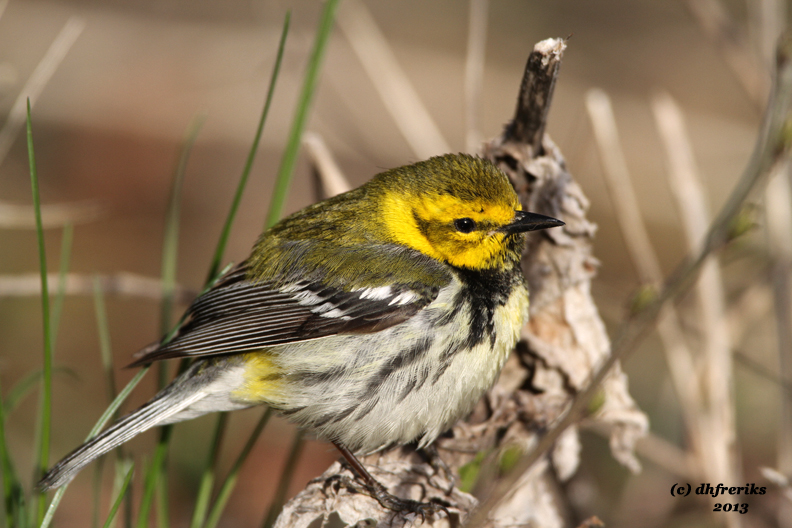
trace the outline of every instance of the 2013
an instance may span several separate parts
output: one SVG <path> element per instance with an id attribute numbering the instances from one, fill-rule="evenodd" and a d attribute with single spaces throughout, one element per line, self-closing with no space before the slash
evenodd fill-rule
<path id="1" fill-rule="evenodd" d="M 725 503 L 725 504 L 716 503 L 713 512 L 719 512 L 721 511 L 726 512 L 736 512 L 742 514 L 746 514 L 748 510 L 748 503 L 736 504 Z"/>

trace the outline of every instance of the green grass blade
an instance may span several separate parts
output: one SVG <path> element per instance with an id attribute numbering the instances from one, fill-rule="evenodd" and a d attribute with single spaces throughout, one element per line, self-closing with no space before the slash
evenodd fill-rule
<path id="1" fill-rule="evenodd" d="M 160 436 L 152 461 L 147 470 L 144 481 L 144 488 L 139 509 L 137 524 L 137 528 L 147 528 L 149 521 L 149 514 L 154 500 L 155 492 L 159 484 L 165 485 L 164 475 L 161 469 L 164 465 L 167 455 L 170 440 L 172 436 L 173 427 L 170 425 L 162 428 Z"/>
<path id="2" fill-rule="evenodd" d="M 311 56 L 308 65 L 302 88 L 287 144 L 277 176 L 275 187 L 266 219 L 265 228 L 269 228 L 277 222 L 281 217 L 287 193 L 293 175 L 302 136 L 318 81 L 318 77 L 326 50 L 338 5 L 340 0 L 327 0 L 324 7 Z"/>
<path id="3" fill-rule="evenodd" d="M 106 382 L 108 401 L 112 402 L 116 396 L 117 391 L 115 382 L 110 334 L 106 307 L 99 277 L 93 277 L 93 295 L 95 315 L 97 323 L 97 330 L 99 339 L 101 360 Z M 92 526 L 98 527 L 104 457 L 100 457 L 94 468 L 93 489 L 93 507 Z M 116 412 L 114 418 L 118 417 Z M 122 450 L 121 446 L 117 449 Z"/>
<path id="4" fill-rule="evenodd" d="M 141 369 L 123 389 L 108 407 L 86 437 L 86 441 L 98 434 L 111 418 L 144 376 L 150 367 L 146 366 Z M 51 522 L 55 512 L 69 484 L 66 484 L 57 490 L 48 508 L 45 516 L 40 525 L 40 528 L 48 528 Z"/>
<path id="5" fill-rule="evenodd" d="M 52 307 L 51 322 L 51 340 L 53 344 L 57 342 L 57 337 L 62 310 L 65 297 L 66 281 L 66 275 L 70 264 L 73 239 L 73 227 L 69 222 L 63 226 L 63 232 L 61 242 L 58 282 L 56 294 Z M 54 348 L 53 350 L 53 359 L 54 357 Z"/>
<path id="6" fill-rule="evenodd" d="M 129 489 L 127 493 L 127 498 L 124 509 L 124 522 L 123 526 L 126 528 L 132 528 L 133 524 L 134 506 L 133 489 Z M 118 460 L 116 463 L 116 477 L 115 481 L 120 484 L 121 483 L 124 464 L 131 464 L 132 460 Z"/>
<path id="7" fill-rule="evenodd" d="M 92 429 L 86 439 L 88 440 L 100 432 L 104 426 L 108 423 L 129 395 L 149 369 L 147 365 L 141 369 L 130 381 L 107 408 Z"/>
<path id="8" fill-rule="evenodd" d="M 190 124 L 178 157 L 178 161 L 174 171 L 168 207 L 166 217 L 161 269 L 163 288 L 160 323 L 160 332 L 171 337 L 173 333 L 171 322 L 173 309 L 178 248 L 182 188 L 188 160 L 200 130 L 205 120 L 205 116 L 197 116 Z M 148 516 L 156 492 L 166 480 L 164 465 L 172 432 L 172 426 L 167 426 L 161 430 L 152 464 L 147 469 L 144 479 L 144 491 L 140 505 L 138 520 L 138 526 L 147 526 Z M 163 388 L 168 382 L 167 364 L 161 361 L 158 366 L 159 387 Z M 162 514 L 159 518 L 161 528 L 167 526 L 166 515 Z M 160 500 L 161 509 L 168 506 Z"/>
<path id="9" fill-rule="evenodd" d="M 117 511 L 121 504 L 125 496 L 133 475 L 134 466 L 131 466 L 127 473 L 120 491 L 109 513 L 106 521 L 103 526 L 103 528 L 109 528 L 115 516 Z"/>
<path id="10" fill-rule="evenodd" d="M 253 165 L 269 110 L 273 97 L 277 79 L 279 74 L 287 36 L 289 29 L 291 12 L 287 11 L 285 18 L 275 62 L 272 72 L 264 107 L 261 114 L 256 133 L 237 187 L 235 195 L 215 251 L 207 279 L 207 283 L 215 278 L 219 269 L 235 217 L 244 192 L 249 175 Z"/>
<path id="11" fill-rule="evenodd" d="M 219 414 L 213 437 L 207 462 L 203 473 L 191 522 L 190 528 L 201 528 L 205 521 L 210 501 L 217 468 L 217 464 L 227 423 L 228 413 L 223 412 Z"/>
<path id="12" fill-rule="evenodd" d="M 205 524 L 203 528 L 214 528 L 216 527 L 233 490 L 236 484 L 239 472 L 250 453 L 258 438 L 268 422 L 272 414 L 271 408 L 267 408 L 256 425 L 248 440 L 222 484 Z"/>
<path id="13" fill-rule="evenodd" d="M 179 236 L 179 229 L 183 183 L 188 160 L 201 128 L 206 118 L 202 114 L 193 118 L 189 126 L 179 154 L 177 163 L 173 173 L 172 183 L 166 216 L 161 265 L 162 293 L 160 332 L 164 335 L 170 330 L 172 325 L 171 320 L 173 311 Z"/>
<path id="14" fill-rule="evenodd" d="M 101 456 L 96 462 L 94 466 L 94 472 L 92 482 L 92 519 L 91 526 L 94 528 L 98 528 L 100 511 L 102 484 L 102 476 L 105 459 Z"/>
<path id="15" fill-rule="evenodd" d="M 19 525 L 23 523 L 26 515 L 24 508 L 24 495 L 21 484 L 14 468 L 5 439 L 5 420 L 4 405 L 0 405 L 0 467 L 2 470 L 2 477 L 4 513 L 5 526 L 11 528 Z M 2 400 L 2 389 L 0 386 L 0 400 Z"/>
<path id="16" fill-rule="evenodd" d="M 113 484 L 113 496 L 117 496 L 124 482 L 127 471 L 132 467 L 134 463 L 131 459 L 120 456 L 115 461 Z M 125 501 L 123 515 L 123 525 L 128 528 L 132 528 L 133 504 L 133 488 L 129 488 L 125 495 Z M 114 526 L 116 523 L 112 521 L 111 526 Z M 116 452 L 120 455 L 120 450 Z"/>
<path id="17" fill-rule="evenodd" d="M 38 435 L 37 458 L 35 464 L 36 480 L 46 472 L 49 462 L 52 386 L 52 349 L 49 293 L 47 277 L 47 268 L 38 179 L 33 142 L 30 103 L 28 98 L 27 105 L 27 141 L 29 165 L 33 202 L 35 213 L 41 280 L 41 293 L 44 346 L 42 394 L 39 415 L 40 430 Z M 45 494 L 36 491 L 34 502 L 34 513 L 36 520 L 36 524 L 40 524 L 44 516 L 46 506 L 45 501 Z"/>
<path id="18" fill-rule="evenodd" d="M 156 488 L 156 502 L 157 506 L 156 511 L 157 527 L 164 528 L 169 526 L 169 507 L 168 498 L 167 475 L 166 471 L 160 471 L 159 479 Z"/>
<path id="19" fill-rule="evenodd" d="M 202 126 L 205 121 L 205 116 L 200 115 L 193 118 L 186 132 L 173 173 L 169 200 L 166 214 L 161 266 L 162 296 L 160 311 L 160 334 L 165 335 L 171 330 L 176 280 L 180 217 L 183 183 L 188 159 Z M 167 363 L 161 361 L 158 365 L 158 385 L 161 390 L 168 383 Z"/>
<path id="20" fill-rule="evenodd" d="M 170 342 L 176 334 L 181 326 L 189 318 L 189 312 L 185 311 L 179 320 L 170 330 L 165 336 L 162 341 L 164 343 Z M 224 274 L 231 270 L 235 266 L 231 263 L 229 263 L 210 281 L 206 284 L 198 296 L 202 295 L 211 289 Z"/>
<path id="21" fill-rule="evenodd" d="M 295 435 L 287 461 L 280 478 L 275 495 L 262 525 L 263 528 L 271 528 L 274 524 L 285 503 L 286 495 L 304 444 L 304 433 L 298 429 Z"/>
<path id="22" fill-rule="evenodd" d="M 108 398 L 111 403 L 116 398 L 116 390 L 111 343 L 106 307 L 100 281 L 98 277 L 94 277 L 93 282 L 93 294 L 95 314 L 99 339 L 101 359 L 107 385 Z"/>

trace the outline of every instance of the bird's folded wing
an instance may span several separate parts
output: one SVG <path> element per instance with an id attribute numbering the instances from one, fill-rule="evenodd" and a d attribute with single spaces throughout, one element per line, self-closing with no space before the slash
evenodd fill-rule
<path id="1" fill-rule="evenodd" d="M 319 281 L 304 279 L 276 285 L 270 281 L 252 281 L 248 276 L 247 266 L 243 263 L 229 273 L 193 303 L 188 312 L 189 317 L 173 339 L 165 344 L 155 344 L 145 348 L 130 366 L 138 366 L 157 360 L 181 357 L 193 357 L 235 353 L 258 350 L 270 346 L 309 340 L 341 333 L 378 331 L 405 321 L 434 300 L 438 292 L 437 288 L 417 289 L 408 285 L 391 285 L 345 289 L 329 286 Z"/>

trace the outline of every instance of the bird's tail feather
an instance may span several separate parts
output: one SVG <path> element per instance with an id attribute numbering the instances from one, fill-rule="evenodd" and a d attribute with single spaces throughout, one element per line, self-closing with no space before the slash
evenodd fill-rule
<path id="1" fill-rule="evenodd" d="M 137 435 L 155 426 L 167 423 L 169 419 L 207 395 L 201 390 L 185 392 L 185 391 L 165 389 L 153 399 L 135 411 L 121 418 L 107 430 L 94 437 L 76 449 L 55 465 L 41 480 L 37 485 L 43 491 L 60 487 L 69 482 L 87 464 Z"/>

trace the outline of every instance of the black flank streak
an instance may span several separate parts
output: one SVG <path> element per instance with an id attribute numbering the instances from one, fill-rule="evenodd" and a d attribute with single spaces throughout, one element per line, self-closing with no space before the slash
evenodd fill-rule
<path id="1" fill-rule="evenodd" d="M 415 387 L 418 381 L 416 377 L 411 377 L 407 384 L 402 391 L 396 403 L 402 402 L 407 396 Z"/>
<path id="2" fill-rule="evenodd" d="M 403 401 L 409 393 L 413 390 L 419 390 L 428 379 L 430 374 L 432 370 L 431 365 L 425 365 L 416 376 L 412 377 L 410 381 L 403 391 L 398 400 L 397 403 Z"/>
<path id="3" fill-rule="evenodd" d="M 313 427 L 321 427 L 330 422 L 337 422 L 342 420 L 351 414 L 358 406 L 353 405 L 348 407 L 342 411 L 334 413 L 330 413 L 319 419 L 313 422 Z"/>
<path id="4" fill-rule="evenodd" d="M 379 402 L 379 397 L 371 400 L 361 407 L 359 407 L 359 411 L 354 418 L 357 422 L 360 420 L 373 410 L 373 409 Z"/>
<path id="5" fill-rule="evenodd" d="M 419 360 L 430 348 L 433 341 L 433 337 L 425 337 L 403 352 L 397 355 L 392 359 L 384 364 L 372 378 L 368 384 L 363 398 L 369 398 L 375 394 L 374 389 L 380 385 L 392 374 L 398 370 L 403 369 Z"/>
<path id="6" fill-rule="evenodd" d="M 433 377 L 432 384 L 435 385 L 450 365 L 453 358 L 461 347 L 462 345 L 456 342 L 453 342 L 447 346 L 440 358 L 440 365 Z"/>
<path id="7" fill-rule="evenodd" d="M 317 385 L 328 382 L 337 380 L 343 377 L 346 371 L 343 367 L 338 367 L 336 368 L 316 373 L 312 372 L 297 372 L 293 373 L 288 376 L 289 379 L 302 384 L 310 386 Z"/>

